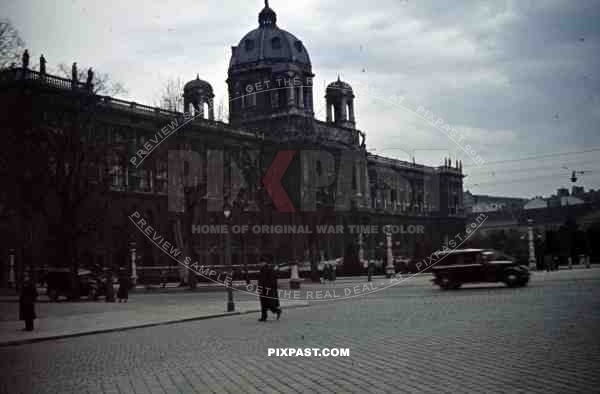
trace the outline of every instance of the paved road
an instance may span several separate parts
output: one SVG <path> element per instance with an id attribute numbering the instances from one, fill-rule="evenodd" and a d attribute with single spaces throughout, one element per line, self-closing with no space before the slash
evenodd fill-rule
<path id="1" fill-rule="evenodd" d="M 417 285 L 396 287 L 364 297 L 343 301 L 322 302 L 310 307 L 287 311 L 280 322 L 257 323 L 256 316 L 245 315 L 63 340 L 0 349 L 1 387 L 5 393 L 136 393 L 207 392 L 230 393 L 253 392 L 449 392 L 547 393 L 594 392 L 600 385 L 600 269 L 538 273 L 528 288 L 512 289 L 496 286 L 469 287 L 454 292 L 442 292 L 423 282 Z M 293 357 L 289 358 L 266 357 L 268 347 L 348 347 L 350 358 Z"/>

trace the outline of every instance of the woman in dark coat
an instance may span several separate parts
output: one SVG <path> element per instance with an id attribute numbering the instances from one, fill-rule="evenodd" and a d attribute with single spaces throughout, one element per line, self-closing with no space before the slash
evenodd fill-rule
<path id="1" fill-rule="evenodd" d="M 277 280 L 277 276 L 273 268 L 270 264 L 264 263 L 260 270 L 258 282 L 260 289 L 261 319 L 260 317 L 259 321 L 267 321 L 267 311 L 269 310 L 277 315 L 277 319 L 279 320 L 281 314 L 281 310 L 278 295 Z"/>
<path id="2" fill-rule="evenodd" d="M 127 302 L 128 298 L 128 295 L 130 284 L 129 276 L 125 273 L 122 273 L 119 278 L 119 287 L 117 293 L 118 302 Z"/>
<path id="3" fill-rule="evenodd" d="M 20 305 L 19 316 L 20 320 L 24 320 L 26 325 L 25 330 L 28 331 L 32 331 L 34 327 L 34 322 L 33 322 L 36 317 L 35 308 L 35 301 L 37 297 L 37 291 L 34 283 L 27 278 L 25 282 L 21 291 L 20 300 Z"/>

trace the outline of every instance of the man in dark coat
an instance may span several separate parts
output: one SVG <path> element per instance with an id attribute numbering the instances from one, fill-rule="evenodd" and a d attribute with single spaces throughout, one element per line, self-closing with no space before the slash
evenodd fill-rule
<path id="1" fill-rule="evenodd" d="M 105 277 L 106 279 L 105 283 L 106 289 L 106 294 L 105 301 L 108 302 L 115 302 L 115 296 L 113 284 L 113 276 L 112 272 L 107 272 Z"/>
<path id="2" fill-rule="evenodd" d="M 35 308 L 35 301 L 38 295 L 36 289 L 35 284 L 27 277 L 21 291 L 20 300 L 20 311 L 19 315 L 20 320 L 24 320 L 26 325 L 25 330 L 28 331 L 32 331 L 34 327 L 34 322 L 33 322 L 36 317 Z"/>
<path id="3" fill-rule="evenodd" d="M 267 321 L 267 311 L 269 310 L 277 315 L 277 319 L 279 320 L 281 314 L 281 310 L 278 295 L 277 276 L 273 268 L 269 263 L 265 262 L 261 267 L 258 280 L 258 284 L 260 293 L 261 315 L 260 321 Z"/>
<path id="4" fill-rule="evenodd" d="M 128 276 L 127 272 L 122 272 L 119 278 L 119 287 L 117 293 L 118 302 L 127 302 L 128 298 L 128 294 L 130 285 L 129 274 Z"/>

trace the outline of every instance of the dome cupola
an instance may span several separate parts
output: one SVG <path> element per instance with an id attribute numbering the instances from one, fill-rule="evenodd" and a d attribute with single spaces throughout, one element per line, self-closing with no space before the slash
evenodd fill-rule
<path id="1" fill-rule="evenodd" d="M 190 112 L 193 110 L 195 116 L 200 116 L 214 121 L 214 95 L 212 86 L 208 82 L 200 79 L 198 74 L 196 79 L 190 81 L 185 84 L 183 93 L 184 101 L 184 112 Z"/>
<path id="2" fill-rule="evenodd" d="M 277 15 L 269 5 L 269 1 L 265 1 L 264 7 L 258 14 L 259 26 L 246 34 L 232 50 L 227 79 L 229 95 L 229 121 L 235 125 L 252 125 L 257 127 L 257 122 L 267 122 L 275 117 L 290 116 L 290 115 L 308 118 L 314 117 L 312 91 L 312 80 L 314 76 L 308 51 L 301 40 L 291 33 L 277 26 Z"/>
<path id="3" fill-rule="evenodd" d="M 351 85 L 341 80 L 338 74 L 338 79 L 327 86 L 326 91 L 327 122 L 348 128 L 355 128 L 355 121 L 353 101 L 355 97 Z"/>

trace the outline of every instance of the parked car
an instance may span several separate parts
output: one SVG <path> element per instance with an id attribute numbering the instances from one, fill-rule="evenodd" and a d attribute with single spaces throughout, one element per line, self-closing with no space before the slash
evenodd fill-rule
<path id="1" fill-rule="evenodd" d="M 45 278 L 45 282 L 47 285 L 47 294 L 50 299 L 55 302 L 62 296 L 66 297 L 70 299 L 73 293 L 70 268 L 52 268 L 47 271 Z M 93 274 L 91 270 L 80 269 L 77 274 L 77 278 L 79 289 L 79 294 L 90 299 L 96 300 L 100 295 L 104 294 L 103 287 L 100 282 Z"/>
<path id="2" fill-rule="evenodd" d="M 455 250 L 439 253 L 439 257 L 438 262 L 430 269 L 435 277 L 431 280 L 443 289 L 459 289 L 463 283 L 503 282 L 510 287 L 524 286 L 528 283 L 530 276 L 529 269 L 525 266 L 521 265 L 514 259 L 499 252 L 493 250 L 477 249 L 463 249 L 461 250 Z"/>

